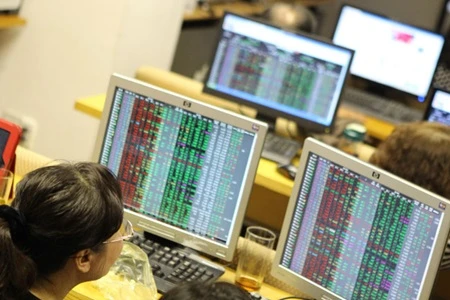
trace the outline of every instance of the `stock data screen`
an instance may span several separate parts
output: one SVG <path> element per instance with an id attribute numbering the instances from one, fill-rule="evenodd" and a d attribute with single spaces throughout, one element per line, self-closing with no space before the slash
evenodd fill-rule
<path id="1" fill-rule="evenodd" d="M 110 168 L 117 176 L 123 191 L 125 207 L 168 224 L 220 243 L 226 244 L 230 235 L 243 186 L 243 182 L 255 137 L 254 133 L 230 125 L 166 103 L 117 88 L 101 156 L 99 161 Z"/>
<path id="2" fill-rule="evenodd" d="M 287 239 L 281 262 L 282 266 L 312 281 L 346 299 L 383 299 L 411 299 L 416 297 L 422 285 L 441 219 L 442 213 L 435 209 L 399 193 L 315 154 L 311 153 L 309 157 Z"/>
<path id="3" fill-rule="evenodd" d="M 220 39 L 206 84 L 208 88 L 258 105 L 278 111 L 326 125 L 331 123 L 352 56 L 351 51 L 315 40 L 309 37 L 297 35 L 247 19 L 232 15 L 227 15 L 224 20 Z"/>

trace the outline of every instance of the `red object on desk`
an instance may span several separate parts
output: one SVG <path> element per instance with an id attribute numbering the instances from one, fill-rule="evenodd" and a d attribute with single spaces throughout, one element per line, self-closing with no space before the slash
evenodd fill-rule
<path id="1" fill-rule="evenodd" d="M 11 122 L 4 119 L 0 119 L 0 168 L 5 168 L 9 170 L 14 173 L 15 169 L 16 149 L 20 141 L 22 133 L 22 128 L 16 124 Z M 12 198 L 14 194 L 14 182 L 11 190 L 9 198 Z"/>
<path id="2" fill-rule="evenodd" d="M 15 156 L 15 152 L 20 140 L 22 132 L 22 128 L 18 125 L 4 119 L 0 119 L 0 151 L 1 155 L 0 160 L 0 167 L 2 167 L 10 170 L 13 168 Z"/>

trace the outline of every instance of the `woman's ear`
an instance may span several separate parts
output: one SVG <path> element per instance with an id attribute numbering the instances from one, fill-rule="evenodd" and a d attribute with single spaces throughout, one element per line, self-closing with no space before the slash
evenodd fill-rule
<path id="1" fill-rule="evenodd" d="M 85 249 L 77 252 L 74 257 L 75 263 L 76 266 L 79 271 L 83 273 L 88 273 L 91 268 L 91 265 L 93 261 L 93 252 L 89 249 Z"/>

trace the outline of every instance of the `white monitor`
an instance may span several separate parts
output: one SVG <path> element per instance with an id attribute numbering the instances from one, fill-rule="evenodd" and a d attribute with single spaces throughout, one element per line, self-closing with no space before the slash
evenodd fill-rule
<path id="1" fill-rule="evenodd" d="M 447 241 L 450 224 L 450 202 L 441 197 L 334 148 L 309 138 L 305 141 L 298 171 L 282 228 L 272 271 L 273 275 L 316 299 L 429 299 L 434 281 Z"/>
<path id="2" fill-rule="evenodd" d="M 426 112 L 424 116 L 424 120 L 431 122 L 435 122 L 444 124 L 450 126 L 450 91 L 442 89 L 436 88 L 434 91 Z"/>
<path id="3" fill-rule="evenodd" d="M 336 25 L 333 40 L 335 44 L 355 50 L 353 61 L 350 70 L 350 74 L 417 97 L 422 101 L 427 96 L 440 56 L 444 43 L 444 37 L 439 34 L 394 20 L 350 5 L 343 5 Z"/>
<path id="4" fill-rule="evenodd" d="M 263 143 L 267 130 L 266 124 L 162 89 L 136 80 L 113 74 L 110 81 L 95 149 L 95 159 L 112 170 L 116 174 L 123 191 L 125 215 L 136 228 L 209 255 L 228 261 L 232 259 L 241 228 L 258 164 Z"/>

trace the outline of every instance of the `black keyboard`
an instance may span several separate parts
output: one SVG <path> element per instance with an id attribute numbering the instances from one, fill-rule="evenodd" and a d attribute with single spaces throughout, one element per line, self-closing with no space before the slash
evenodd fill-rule
<path id="1" fill-rule="evenodd" d="M 343 100 L 342 105 L 351 107 L 365 114 L 375 116 L 373 117 L 379 118 L 394 124 L 405 122 L 417 121 L 422 119 L 424 113 L 418 110 L 405 105 L 401 103 L 378 96 L 370 94 L 364 91 L 351 88 L 347 88 L 343 94 Z"/>
<path id="2" fill-rule="evenodd" d="M 292 160 L 295 156 L 301 147 L 301 143 L 297 141 L 277 135 L 273 133 L 269 132 L 266 136 L 261 156 L 265 158 L 276 162 L 285 165 L 290 164 Z"/>
<path id="3" fill-rule="evenodd" d="M 136 235 L 132 238 L 131 242 L 139 246 L 148 256 L 157 288 L 159 293 L 164 294 L 181 282 L 202 281 L 200 282 L 216 281 L 224 272 L 224 268 L 209 261 L 201 257 L 180 245 L 171 242 L 157 237 L 149 236 Z"/>

